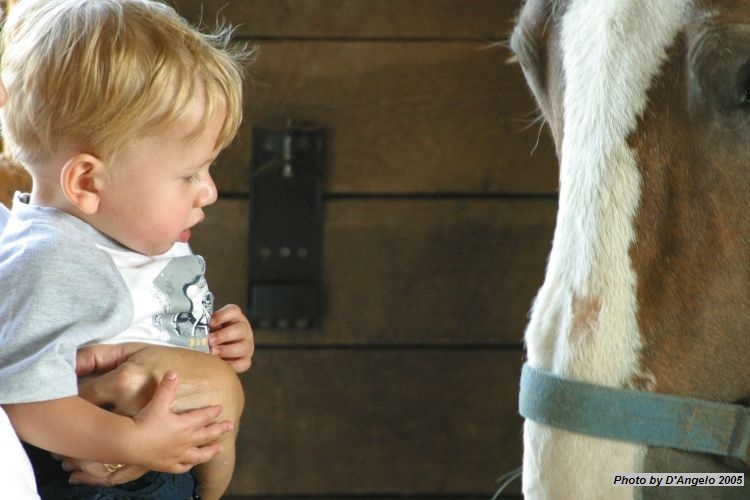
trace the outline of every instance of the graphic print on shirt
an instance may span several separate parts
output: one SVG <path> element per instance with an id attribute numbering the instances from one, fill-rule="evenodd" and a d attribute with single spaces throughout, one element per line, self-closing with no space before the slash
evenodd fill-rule
<path id="1" fill-rule="evenodd" d="M 205 262 L 200 256 L 191 255 L 173 258 L 155 279 L 153 283 L 159 300 L 162 305 L 163 312 L 153 316 L 153 326 L 169 334 L 171 344 L 207 351 L 210 316 L 213 311 L 213 295 L 209 290 L 204 276 Z"/>

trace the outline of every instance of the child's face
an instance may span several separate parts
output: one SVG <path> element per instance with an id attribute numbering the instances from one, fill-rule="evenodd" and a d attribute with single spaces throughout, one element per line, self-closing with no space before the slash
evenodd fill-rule
<path id="1" fill-rule="evenodd" d="M 215 202 L 217 197 L 216 187 L 208 171 L 219 152 L 216 147 L 218 135 L 224 119 L 224 112 L 217 113 L 199 136 L 190 138 L 190 134 L 204 117 L 204 109 L 200 100 L 194 100 L 181 118 L 161 134 L 137 140 L 118 156 L 104 180 L 97 214 L 99 220 L 98 229 L 129 248 L 145 255 L 156 255 L 168 251 L 176 241 L 187 242 L 190 238 L 191 228 L 203 221 L 204 216 L 202 208 Z"/>

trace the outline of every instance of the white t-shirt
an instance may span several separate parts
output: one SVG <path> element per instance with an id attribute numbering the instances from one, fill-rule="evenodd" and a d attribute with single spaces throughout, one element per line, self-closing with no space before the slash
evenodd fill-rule
<path id="1" fill-rule="evenodd" d="M 2 230 L 6 223 L 10 214 L 9 210 L 4 206 L 4 205 L 0 204 L 0 233 L 2 233 Z"/>
<path id="2" fill-rule="evenodd" d="M 38 497 L 33 469 L 4 411 L 0 407 L 0 455 L 0 484 L 2 484 L 3 498 L 18 500 L 38 500 Z"/>
<path id="3" fill-rule="evenodd" d="M 0 404 L 42 401 L 78 395 L 78 383 L 75 371 L 76 351 L 83 346 L 104 343 L 139 342 L 182 347 L 208 352 L 208 338 L 213 299 L 205 280 L 203 259 L 191 253 L 186 243 L 176 243 L 170 251 L 156 256 L 145 256 L 126 249 L 80 219 L 58 209 L 27 204 L 21 197 L 16 197 L 10 217 L 0 237 L 0 283 L 13 283 L 3 291 L 0 310 Z"/>
<path id="4" fill-rule="evenodd" d="M 21 500 L 39 500 L 32 467 L 4 411 L 0 407 L 0 484 L 3 490 L 3 497 Z M 9 216 L 8 210 L 0 203 L 0 234 Z"/>

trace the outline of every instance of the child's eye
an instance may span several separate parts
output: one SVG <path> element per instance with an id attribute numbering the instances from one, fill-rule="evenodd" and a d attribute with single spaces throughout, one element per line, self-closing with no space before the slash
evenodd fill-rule
<path id="1" fill-rule="evenodd" d="M 197 183 L 201 181 L 201 175 L 199 174 L 195 174 L 184 178 L 185 181 L 188 182 L 193 183 Z"/>

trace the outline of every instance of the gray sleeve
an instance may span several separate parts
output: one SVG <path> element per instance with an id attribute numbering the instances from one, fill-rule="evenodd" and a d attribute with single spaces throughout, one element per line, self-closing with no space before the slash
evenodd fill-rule
<path id="1" fill-rule="evenodd" d="M 0 308 L 0 403 L 16 403 L 48 400 L 77 395 L 77 379 L 75 373 L 76 348 L 90 341 L 109 337 L 125 329 L 132 318 L 132 301 L 109 256 L 95 246 L 70 237 L 42 239 L 42 243 L 33 245 L 5 240 L 0 248 L 0 281 L 3 295 Z"/>

